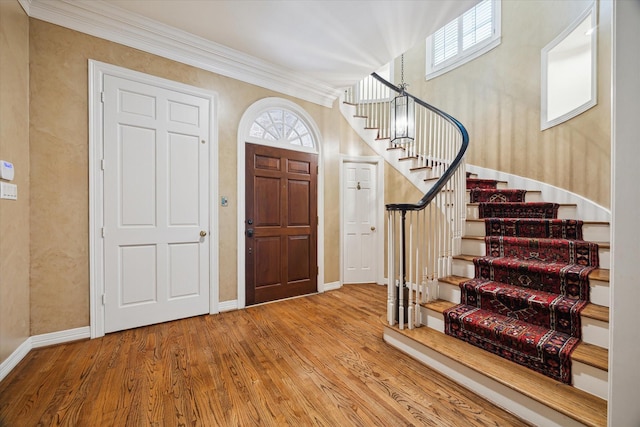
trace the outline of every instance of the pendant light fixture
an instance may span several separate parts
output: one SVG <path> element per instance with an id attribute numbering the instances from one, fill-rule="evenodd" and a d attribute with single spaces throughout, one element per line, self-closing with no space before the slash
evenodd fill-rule
<path id="1" fill-rule="evenodd" d="M 413 98 L 409 97 L 406 93 L 406 89 L 408 85 L 404 81 L 404 56 L 402 53 L 401 58 L 401 82 L 399 86 L 400 90 L 400 94 L 391 101 L 390 108 L 390 134 L 391 142 L 397 144 L 406 143 L 415 140 L 415 102 Z"/>

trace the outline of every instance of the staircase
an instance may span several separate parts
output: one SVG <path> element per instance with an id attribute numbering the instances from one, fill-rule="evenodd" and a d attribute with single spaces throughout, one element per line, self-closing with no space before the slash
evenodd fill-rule
<path id="1" fill-rule="evenodd" d="M 461 291 L 461 285 L 476 277 L 477 258 L 484 258 L 500 245 L 485 242 L 485 220 L 479 216 L 488 208 L 469 199 L 471 191 L 467 191 L 466 200 L 458 195 L 460 188 L 464 188 L 465 176 L 455 171 L 443 184 L 443 176 L 448 170 L 457 151 L 448 148 L 449 158 L 433 156 L 419 139 L 411 146 L 385 145 L 384 113 L 380 114 L 370 103 L 358 104 L 348 95 L 342 109 L 346 118 L 370 146 L 426 194 L 418 204 L 388 205 L 389 254 L 387 267 L 389 297 L 387 315 L 383 322 L 385 341 L 486 398 L 536 425 L 579 426 L 605 426 L 607 413 L 609 286 L 609 224 L 605 222 L 585 221 L 581 224 L 584 241 L 598 242 L 597 249 L 591 244 L 590 266 L 583 270 L 588 279 L 588 289 L 581 292 L 589 296 L 576 305 L 579 316 L 575 323 L 568 322 L 569 338 L 577 343 L 570 353 L 570 374 L 551 378 L 543 368 L 538 372 L 446 334 L 444 329 L 452 324 L 451 319 L 444 320 L 465 297 L 466 301 L 479 299 Z M 558 218 L 577 218 L 578 210 L 574 204 L 553 205 Z M 507 181 L 483 180 L 471 175 L 472 182 L 479 186 L 489 185 L 499 190 L 509 190 Z M 527 203 L 542 203 L 544 191 L 535 191 L 529 186 L 521 193 Z M 552 315 L 552 321 L 557 322 L 558 316 Z M 580 239 L 579 234 L 567 238 Z M 462 217 L 462 226 L 455 222 Z M 523 249 L 506 248 L 517 252 Z M 431 123 L 428 119 L 418 123 Z M 566 323 L 566 313 L 561 323 Z"/>
<path id="2" fill-rule="evenodd" d="M 447 334 L 447 325 L 452 323 L 444 318 L 456 310 L 460 302 L 479 299 L 464 293 L 476 286 L 478 260 L 487 260 L 487 248 L 494 249 L 491 244 L 496 237 L 487 239 L 485 219 L 480 218 L 481 205 L 467 200 L 467 216 L 460 255 L 454 256 L 452 274 L 438 279 L 438 299 L 421 305 L 421 322 L 426 328 L 404 330 L 386 325 L 384 335 L 386 341 L 512 412 L 537 425 L 574 425 L 605 426 L 607 413 L 608 343 L 609 294 L 608 290 L 609 268 L 609 223 L 590 221 L 578 222 L 569 219 L 576 217 L 575 205 L 558 205 L 558 217 L 568 219 L 569 227 L 558 233 L 569 233 L 569 238 L 597 242 L 598 265 L 588 269 L 589 300 L 579 314 L 577 337 L 582 338 L 570 355 L 571 375 L 563 382 L 549 377 L 543 370 L 537 372 Z M 542 202 L 540 192 L 526 191 L 525 202 L 538 204 Z M 507 189 L 507 182 L 494 182 L 498 188 Z M 519 306 L 517 301 L 505 305 Z"/>

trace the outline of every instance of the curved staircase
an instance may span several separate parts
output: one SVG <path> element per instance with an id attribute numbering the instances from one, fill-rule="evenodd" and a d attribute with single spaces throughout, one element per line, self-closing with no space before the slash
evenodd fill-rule
<path id="1" fill-rule="evenodd" d="M 525 213 L 520 219 L 483 218 L 483 213 L 496 214 L 487 203 L 467 199 L 467 217 L 460 255 L 454 256 L 452 274 L 438 279 L 438 299 L 421 305 L 421 322 L 426 328 L 404 330 L 386 325 L 384 335 L 386 341 L 508 410 L 537 425 L 572 425 L 605 426 L 607 413 L 609 236 L 608 223 L 575 220 L 575 206 L 551 204 L 551 215 L 560 219 L 528 218 Z M 519 192 L 524 198 L 521 205 L 508 213 L 514 216 L 532 206 L 541 206 L 540 193 L 533 191 Z M 532 274 L 527 258 L 545 273 L 551 270 L 565 272 L 564 295 L 557 285 L 560 278 L 551 274 Z M 499 196 L 493 201 L 499 204 L 505 201 L 501 195 L 510 193 L 504 182 L 486 181 L 497 188 L 486 193 Z M 542 351 L 546 346 L 555 357 L 559 346 L 568 346 L 561 362 Z M 469 188 L 468 197 L 478 192 Z M 499 269 L 491 265 L 503 263 Z M 532 353 L 535 360 L 526 360 Z M 477 183 L 471 178 L 470 187 Z"/>
<path id="2" fill-rule="evenodd" d="M 374 89 L 355 88 L 346 92 L 341 109 L 346 119 L 368 145 L 426 195 L 416 203 L 387 205 L 387 245 L 388 311 L 383 323 L 385 341 L 489 400 L 537 426 L 605 426 L 607 417 L 609 318 L 609 223 L 577 220 L 579 212 L 593 212 L 580 200 L 572 203 L 549 203 L 543 196 L 573 200 L 543 184 L 536 190 L 535 183 L 513 176 L 519 185 L 525 181 L 526 190 L 510 189 L 507 181 L 465 176 L 464 154 L 469 140 L 466 131 L 457 120 L 416 98 L 416 139 L 397 144 L 388 139 L 388 101 L 395 87 L 374 74 L 368 80 Z M 359 93 L 375 94 L 364 101 Z M 499 177 L 507 174 L 485 170 Z M 464 199 L 465 178 L 469 188 Z"/>

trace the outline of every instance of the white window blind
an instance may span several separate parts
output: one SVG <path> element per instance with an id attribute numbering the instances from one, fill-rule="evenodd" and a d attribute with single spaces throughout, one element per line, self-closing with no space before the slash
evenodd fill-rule
<path id="1" fill-rule="evenodd" d="M 458 66 L 492 49 L 500 43 L 500 0 L 485 0 L 439 29 L 427 39 L 427 78 L 434 77 Z"/>
<path id="2" fill-rule="evenodd" d="M 455 19 L 440 29 L 434 34 L 434 47 L 435 63 L 438 64 L 454 56 L 458 53 L 458 18 Z"/>
<path id="3" fill-rule="evenodd" d="M 465 50 L 490 37 L 492 33 L 492 5 L 490 0 L 484 0 L 472 9 L 463 14 L 462 21 L 462 28 L 463 50 Z"/>

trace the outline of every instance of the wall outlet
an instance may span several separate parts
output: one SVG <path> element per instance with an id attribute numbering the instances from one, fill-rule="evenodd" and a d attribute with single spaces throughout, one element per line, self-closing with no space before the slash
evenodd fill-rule
<path id="1" fill-rule="evenodd" d="M 17 199 L 17 186 L 18 185 L 5 182 L 0 182 L 0 199 L 18 200 Z"/>

